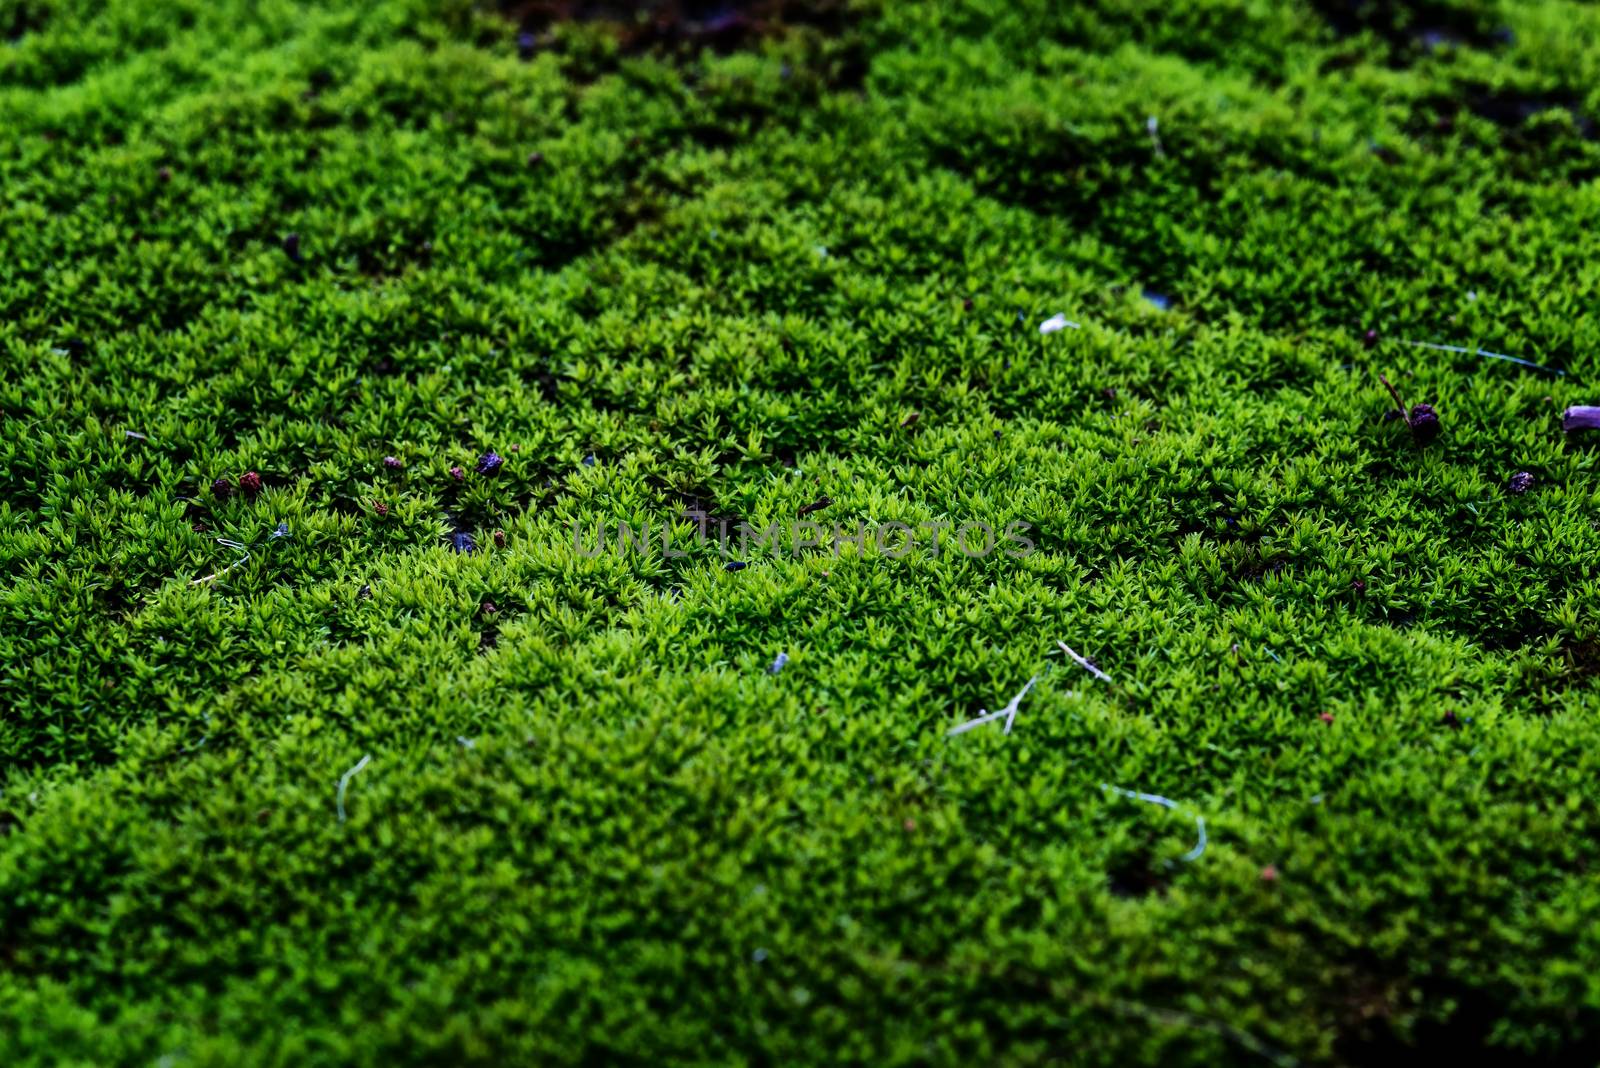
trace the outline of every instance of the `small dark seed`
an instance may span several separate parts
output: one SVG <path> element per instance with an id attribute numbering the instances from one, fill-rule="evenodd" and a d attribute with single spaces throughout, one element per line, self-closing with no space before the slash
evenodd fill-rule
<path id="1" fill-rule="evenodd" d="M 480 456 L 475 467 L 477 473 L 483 475 L 492 475 L 498 471 L 503 464 L 503 458 L 492 450 Z"/>
<path id="2" fill-rule="evenodd" d="M 449 470 L 450 475 L 457 481 L 462 481 L 466 478 L 466 473 L 462 467 L 458 466 L 452 466 Z"/>
<path id="3" fill-rule="evenodd" d="M 282 240 L 283 250 L 291 261 L 298 264 L 303 262 L 303 255 L 301 249 L 301 240 L 298 233 L 288 233 Z"/>
<path id="4" fill-rule="evenodd" d="M 231 482 L 226 478 L 216 478 L 211 485 L 211 491 L 214 497 L 220 500 L 224 500 L 230 497 L 233 492 L 233 487 Z"/>
<path id="5" fill-rule="evenodd" d="M 1516 495 L 1522 495 L 1532 488 L 1535 482 L 1535 478 L 1530 472 L 1522 471 L 1516 473 L 1509 479 L 1507 487 L 1509 492 Z"/>
<path id="6" fill-rule="evenodd" d="M 263 487 L 262 477 L 256 472 L 252 470 L 241 476 L 239 480 L 239 488 L 246 494 L 252 497 L 260 493 Z"/>
<path id="7" fill-rule="evenodd" d="M 390 510 L 389 506 L 384 501 L 374 501 L 373 508 L 375 514 L 381 517 L 389 515 Z"/>
<path id="8" fill-rule="evenodd" d="M 1379 332 L 1375 329 L 1368 329 L 1363 336 L 1363 341 L 1366 347 L 1371 348 L 1375 346 L 1379 339 Z"/>
<path id="9" fill-rule="evenodd" d="M 747 562 L 739 561 L 728 561 L 724 566 L 725 571 L 732 573 L 741 571 L 749 566 Z"/>
<path id="10" fill-rule="evenodd" d="M 398 458 L 394 456 L 385 456 L 382 462 L 384 467 L 391 470 L 400 470 L 403 466 L 402 461 Z"/>
<path id="11" fill-rule="evenodd" d="M 504 548 L 506 544 L 506 533 L 502 530 L 498 529 L 493 532 L 493 539 L 497 548 Z"/>

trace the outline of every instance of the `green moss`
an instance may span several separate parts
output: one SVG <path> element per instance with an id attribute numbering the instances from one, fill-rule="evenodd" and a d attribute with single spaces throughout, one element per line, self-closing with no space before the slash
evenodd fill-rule
<path id="1" fill-rule="evenodd" d="M 1583 1064 L 1600 1055 L 1600 891 L 1591 872 L 1600 761 L 1597 460 L 1558 412 L 1598 398 L 1600 11 L 1568 0 L 1394 4 L 1230 0 L 770 5 L 726 53 L 695 30 L 560 24 L 519 50 L 517 21 L 464 2 L 0 3 L 0 570 L 0 1064 L 335 1064 L 680 1061 L 731 1063 L 1386 1063 L 1421 1048 Z M 580 552 L 572 528 L 668 520 L 687 505 L 762 528 L 827 495 L 821 524 L 1031 523 L 1031 555 L 787 551 L 729 572 L 713 545 L 676 556 Z M 1377 372 L 1439 409 L 1443 435 L 1421 450 L 1389 411 Z M 1038 673 L 1012 728 L 949 729 L 1008 700 Z M 1482 347 L 1564 371 L 1560 376 L 1401 341 Z M 1179 812 L 1113 795 L 1103 783 L 1168 795 Z M 1064 660 L 1058 639 L 1096 660 L 1110 685 Z M 506 458 L 493 477 L 472 472 L 486 449 Z M 1200 814 L 1209 848 L 1183 863 Z M 217 495 L 255 470 L 263 491 Z M 1039 334 L 1056 312 L 1083 327 Z"/>

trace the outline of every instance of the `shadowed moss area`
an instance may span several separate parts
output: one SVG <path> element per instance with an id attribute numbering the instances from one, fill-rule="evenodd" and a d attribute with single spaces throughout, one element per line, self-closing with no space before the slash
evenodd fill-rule
<path id="1" fill-rule="evenodd" d="M 1599 1058 L 1600 486 L 1594 445 L 1560 426 L 1567 405 L 1600 402 L 1600 8 L 1568 0 L 1172 0 L 581 4 L 438 0 L 0 0 L 0 1064 L 222 1065 L 677 1063 L 1379 1065 L 1484 1049 L 1508 1063 L 1591 1064 Z M 691 508 L 730 524 L 819 523 L 822 546 L 735 554 L 692 542 Z M 596 525 L 671 526 L 684 554 L 592 552 Z M 953 552 L 948 538 L 966 523 L 1027 524 L 1031 554 Z M 945 534 L 902 555 L 833 538 L 894 522 Z M 1378 374 L 1439 419 L 1432 442 L 1400 420 Z M 1015 720 L 949 731 L 1014 699 Z"/>

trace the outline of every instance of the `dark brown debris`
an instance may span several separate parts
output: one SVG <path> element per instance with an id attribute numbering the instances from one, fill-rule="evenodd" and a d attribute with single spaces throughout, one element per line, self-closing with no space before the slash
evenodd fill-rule
<path id="1" fill-rule="evenodd" d="M 1418 445 L 1426 445 L 1435 439 L 1440 431 L 1440 423 L 1437 413 L 1431 404 L 1421 403 L 1408 408 L 1397 390 L 1381 372 L 1378 377 L 1394 399 L 1400 415 L 1405 421 L 1412 432 L 1413 438 Z"/>
<path id="2" fill-rule="evenodd" d="M 823 509 L 834 503 L 832 499 L 826 495 L 822 495 L 818 499 L 811 503 L 803 506 L 798 510 L 797 515 L 800 519 L 807 516 Z"/>

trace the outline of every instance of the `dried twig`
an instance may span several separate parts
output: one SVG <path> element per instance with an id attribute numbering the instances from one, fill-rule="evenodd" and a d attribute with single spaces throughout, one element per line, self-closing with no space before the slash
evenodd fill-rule
<path id="1" fill-rule="evenodd" d="M 1058 640 L 1058 644 L 1065 653 L 1096 678 L 1107 683 L 1112 683 L 1112 679 L 1091 662 L 1077 653 L 1064 642 Z"/>
<path id="2" fill-rule="evenodd" d="M 1005 718 L 1004 734 L 1009 734 L 1021 702 L 1041 676 L 1036 675 L 1031 677 L 1022 689 L 1014 695 L 1005 707 L 995 712 L 988 712 L 980 708 L 980 716 L 950 729 L 947 733 L 947 737 L 961 734 L 974 728 L 999 719 Z"/>
<path id="3" fill-rule="evenodd" d="M 1493 352 L 1479 348 L 1467 348 L 1458 346 L 1407 340 L 1401 340 L 1401 343 L 1413 347 L 1471 355 L 1500 360 L 1560 377 L 1566 374 L 1564 370 L 1543 365 L 1521 358 Z"/>
<path id="4" fill-rule="evenodd" d="M 250 554 L 246 546 L 236 541 L 219 537 L 215 539 L 217 544 L 233 549 L 242 553 L 239 559 L 227 567 L 192 581 L 190 585 L 195 586 L 208 583 L 246 563 L 250 558 Z"/>
<path id="5" fill-rule="evenodd" d="M 1146 127 L 1153 147 L 1154 155 L 1158 158 L 1165 158 L 1165 154 L 1159 134 L 1159 122 L 1156 116 L 1152 115 L 1147 118 Z"/>
<path id="6" fill-rule="evenodd" d="M 1101 788 L 1122 796 L 1164 806 L 1174 811 L 1179 811 L 1181 807 L 1177 802 L 1162 796 L 1123 788 L 1101 782 Z M 1192 813 L 1198 832 L 1198 841 L 1195 847 L 1178 858 L 1186 863 L 1196 861 L 1205 852 L 1208 841 L 1204 817 L 1196 813 Z"/>
<path id="7" fill-rule="evenodd" d="M 371 755 L 364 755 L 357 763 L 342 775 L 338 782 L 337 795 L 337 805 L 338 821 L 342 824 L 346 819 L 346 814 L 344 802 L 349 781 L 369 763 Z"/>
<path id="8" fill-rule="evenodd" d="M 1178 1010 L 1162 1008 L 1127 999 L 1106 995 L 1095 1000 L 1110 1010 L 1158 1025 L 1204 1031 L 1229 1040 L 1245 1050 L 1284 1068 L 1296 1068 L 1301 1062 L 1291 1054 L 1270 1045 L 1241 1029 L 1226 1022 Z"/>

